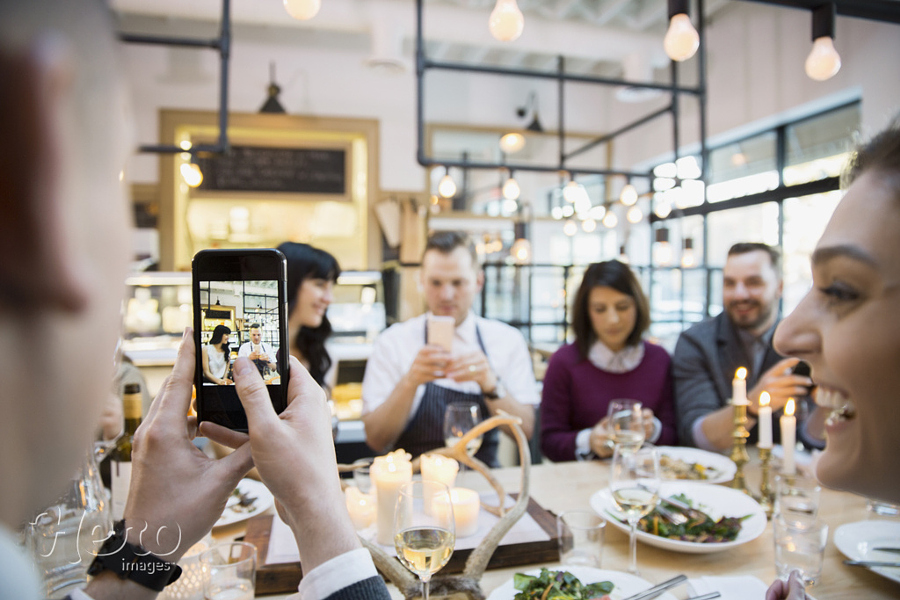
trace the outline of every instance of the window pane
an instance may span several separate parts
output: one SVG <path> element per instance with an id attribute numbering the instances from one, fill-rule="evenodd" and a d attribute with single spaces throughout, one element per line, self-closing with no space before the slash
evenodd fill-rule
<path id="1" fill-rule="evenodd" d="M 860 121 L 859 103 L 789 126 L 785 130 L 787 153 L 784 177 L 786 185 L 793 185 L 839 175 L 852 149 L 853 134 L 858 129 Z"/>
<path id="2" fill-rule="evenodd" d="M 729 249 L 734 244 L 740 242 L 761 242 L 773 245 L 778 245 L 778 205 L 774 201 L 763 204 L 712 213 L 707 216 L 708 228 L 708 257 L 710 266 L 723 266 Z"/>
<path id="3" fill-rule="evenodd" d="M 784 232 L 783 265 L 784 281 L 783 314 L 789 314 L 797 305 L 811 286 L 810 257 L 834 210 L 843 195 L 840 190 L 826 193 L 786 199 L 784 203 Z"/>
<path id="4" fill-rule="evenodd" d="M 777 136 L 773 130 L 760 135 L 715 149 L 710 152 L 709 185 L 707 189 L 708 202 L 716 202 L 774 189 L 778 186 L 778 178 L 776 160 L 776 144 Z"/>

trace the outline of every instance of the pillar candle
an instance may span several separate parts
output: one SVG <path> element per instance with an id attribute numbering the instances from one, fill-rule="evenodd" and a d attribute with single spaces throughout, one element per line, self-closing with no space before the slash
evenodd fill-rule
<path id="1" fill-rule="evenodd" d="M 420 467 L 423 480 L 430 480 L 442 483 L 450 489 L 454 487 L 455 482 L 459 468 L 459 463 L 454 459 L 435 454 L 425 454 L 421 456 Z"/>
<path id="2" fill-rule="evenodd" d="M 771 449 L 773 444 L 772 439 L 772 409 L 770 405 L 770 395 L 764 391 L 760 395 L 758 415 L 759 428 L 758 431 L 758 448 Z"/>
<path id="3" fill-rule="evenodd" d="M 747 404 L 746 383 L 747 369 L 743 367 L 739 367 L 736 372 L 733 381 L 732 403 L 736 405 Z"/>
<path id="4" fill-rule="evenodd" d="M 393 525 L 395 508 L 399 494 L 400 487 L 412 480 L 412 466 L 408 455 L 401 449 L 388 455 L 375 458 L 370 469 L 370 476 L 376 491 L 377 515 L 376 521 L 377 529 L 377 543 L 384 545 L 393 545 Z"/>
<path id="5" fill-rule="evenodd" d="M 358 531 L 366 528 L 370 526 L 375 522 L 376 514 L 376 500 L 375 495 L 363 493 L 356 487 L 350 486 L 345 489 L 346 505 L 355 529 Z"/>
<path id="6" fill-rule="evenodd" d="M 480 512 L 480 497 L 476 491 L 464 488 L 453 488 L 450 492 L 450 500 L 454 517 L 456 533 L 457 538 L 467 537 L 475 534 L 478 529 L 478 519 Z M 451 509 L 447 504 L 445 499 L 436 499 L 434 509 L 437 514 L 442 514 L 442 512 Z"/>
<path id="7" fill-rule="evenodd" d="M 791 475 L 796 473 L 794 452 L 795 454 L 796 436 L 796 417 L 794 416 L 795 408 L 794 399 L 790 398 L 786 404 L 783 416 L 780 418 L 781 438 L 784 454 L 783 458 L 782 473 Z"/>

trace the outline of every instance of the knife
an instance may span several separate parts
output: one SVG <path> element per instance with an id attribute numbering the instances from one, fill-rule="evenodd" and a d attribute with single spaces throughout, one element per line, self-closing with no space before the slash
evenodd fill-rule
<path id="1" fill-rule="evenodd" d="M 877 551 L 893 553 L 897 553 L 900 554 L 900 548 L 881 547 L 877 547 L 872 550 Z"/>
<path id="2" fill-rule="evenodd" d="M 679 585 L 687 580 L 687 576 L 682 574 L 661 583 L 653 587 L 626 598 L 623 600 L 649 600 L 658 596 L 668 589 Z"/>
<path id="3" fill-rule="evenodd" d="M 900 568 L 900 562 L 873 561 L 857 560 L 844 560 L 843 563 L 849 566 L 878 567 L 887 567 Z"/>

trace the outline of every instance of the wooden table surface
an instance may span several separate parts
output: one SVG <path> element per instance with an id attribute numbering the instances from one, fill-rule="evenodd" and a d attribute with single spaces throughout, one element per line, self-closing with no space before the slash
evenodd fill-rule
<path id="1" fill-rule="evenodd" d="M 822 488 L 819 515 L 830 526 L 822 579 L 810 592 L 818 600 L 859 598 L 874 599 L 900 598 L 900 584 L 862 568 L 842 565 L 844 556 L 832 542 L 834 531 L 842 524 L 865 520 L 872 517 L 867 511 L 865 498 Z M 757 539 L 733 549 L 709 554 L 685 554 L 659 549 L 638 542 L 637 554 L 640 576 L 654 584 L 683 573 L 691 578 L 709 575 L 754 575 L 767 584 L 775 579 L 773 536 L 771 522 Z M 548 463 L 532 466 L 530 494 L 543 507 L 555 513 L 573 509 L 588 509 L 590 496 L 608 485 L 609 462 L 592 461 L 588 462 Z M 628 535 L 611 526 L 606 527 L 602 569 L 626 571 L 628 566 Z M 482 588 L 486 595 L 511 578 L 515 572 L 534 567 L 523 567 L 488 570 L 482 580 Z M 493 471 L 508 493 L 518 491 L 520 468 L 504 468 Z M 485 490 L 478 474 L 469 472 L 461 475 L 457 485 Z M 760 476 L 750 467 L 747 471 L 748 484 L 753 489 Z M 675 598 L 688 598 L 686 585 L 673 589 Z M 236 531 L 232 529 L 216 534 L 223 537 L 234 536 Z M 402 598 L 394 586 L 389 586 L 393 597 Z M 287 594 L 267 596 L 274 600 L 287 598 Z M 556 567 L 560 565 L 543 563 L 535 566 Z"/>

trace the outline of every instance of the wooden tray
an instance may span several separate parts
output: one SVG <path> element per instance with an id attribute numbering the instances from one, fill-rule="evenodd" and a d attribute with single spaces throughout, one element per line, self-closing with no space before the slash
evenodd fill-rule
<path id="1" fill-rule="evenodd" d="M 264 515 L 248 519 L 245 541 L 252 543 L 258 548 L 258 566 L 256 580 L 256 591 L 257 595 L 295 592 L 302 577 L 300 562 L 265 565 L 273 516 Z M 527 512 L 550 537 L 549 541 L 539 541 L 515 544 L 501 545 L 497 548 L 488 564 L 488 569 L 559 561 L 558 538 L 555 515 L 544 509 L 533 499 L 529 499 Z M 462 573 L 466 561 L 472 549 L 455 551 L 442 573 Z"/>

